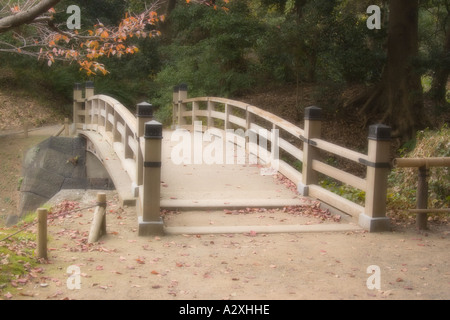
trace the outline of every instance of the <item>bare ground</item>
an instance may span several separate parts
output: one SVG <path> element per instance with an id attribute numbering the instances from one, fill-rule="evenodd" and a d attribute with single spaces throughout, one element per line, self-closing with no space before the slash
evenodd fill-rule
<path id="1" fill-rule="evenodd" d="M 260 299 L 277 300 L 323 299 L 450 299 L 450 253 L 448 249 L 450 232 L 448 225 L 432 225 L 429 232 L 416 232 L 413 227 L 396 226 L 394 231 L 382 233 L 367 233 L 363 231 L 345 232 L 270 234 L 246 233 L 242 234 L 174 235 L 141 237 L 137 236 L 137 220 L 134 208 L 122 208 L 117 205 L 117 197 L 114 192 L 108 192 L 107 235 L 97 243 L 89 246 L 86 242 L 94 209 L 85 210 L 51 221 L 49 228 L 49 261 L 41 267 L 25 285 L 17 290 L 11 299 L 90 299 L 113 300 L 132 299 L 171 300 L 178 299 L 233 300 L 237 299 L 250 300 Z M 273 224 L 289 218 L 289 223 L 321 223 L 320 219 L 312 217 L 293 217 L 284 212 L 257 213 L 237 215 L 233 217 L 244 224 L 257 220 Z M 96 191 L 84 192 L 57 195 L 52 201 L 59 204 L 65 200 L 83 207 L 94 204 Z M 366 269 L 373 264 L 380 267 L 380 289 L 368 289 L 366 282 L 370 275 Z M 72 265 L 79 266 L 81 274 L 80 289 L 69 289 L 67 268 Z"/>

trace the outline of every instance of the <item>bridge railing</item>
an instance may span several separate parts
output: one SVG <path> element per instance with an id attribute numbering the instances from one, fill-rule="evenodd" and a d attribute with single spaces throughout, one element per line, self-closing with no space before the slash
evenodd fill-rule
<path id="1" fill-rule="evenodd" d="M 81 84 L 75 84 L 74 91 L 73 121 L 76 130 L 84 132 L 97 132 L 113 149 L 115 154 L 119 159 L 131 182 L 130 188 L 132 195 L 136 198 L 139 221 L 139 235 L 162 233 L 162 221 L 160 215 L 160 197 L 161 151 L 162 125 L 153 120 L 153 108 L 151 104 L 144 102 L 136 105 L 136 116 L 117 100 L 109 96 L 94 93 L 94 86 L 92 82 L 86 82 L 84 97 Z"/>
<path id="2" fill-rule="evenodd" d="M 120 159 L 126 171 L 135 186 L 138 181 L 136 163 L 138 156 L 138 143 L 136 139 L 137 125 L 136 117 L 124 106 L 120 102 L 113 98 L 105 95 L 94 95 L 94 85 L 88 82 L 86 85 L 85 96 L 83 100 L 81 87 L 75 88 L 74 114 L 74 123 L 77 130 L 94 131 L 100 134 L 113 148 L 116 154 Z"/>
<path id="3" fill-rule="evenodd" d="M 259 108 L 246 103 L 228 99 L 215 97 L 206 97 L 188 98 L 186 85 L 174 86 L 173 97 L 173 125 L 178 128 L 195 129 L 201 121 L 202 130 L 217 128 L 227 131 L 238 128 L 246 131 L 245 138 L 241 135 L 226 135 L 227 143 L 230 136 L 232 141 L 238 141 L 239 137 L 245 142 L 245 149 L 248 155 L 253 155 L 264 162 L 276 163 L 276 169 L 296 184 L 301 194 L 319 199 L 358 219 L 360 225 L 371 231 L 382 231 L 390 228 L 386 212 L 387 178 L 390 168 L 390 128 L 384 125 L 378 124 L 370 126 L 368 140 L 368 153 L 364 154 L 329 142 L 321 138 L 321 109 L 316 107 L 306 108 L 303 129 L 277 116 Z M 319 173 L 361 190 L 365 192 L 365 202 L 364 206 L 355 203 L 321 187 L 319 183 Z M 323 152 L 331 153 L 347 160 L 366 166 L 366 178 L 361 178 L 324 162 L 320 157 Z M 279 150 L 288 155 L 293 161 L 286 162 L 278 158 Z M 258 142 L 254 139 L 248 139 L 252 135 L 257 137 Z M 301 171 L 298 166 L 291 163 L 301 163 Z"/>

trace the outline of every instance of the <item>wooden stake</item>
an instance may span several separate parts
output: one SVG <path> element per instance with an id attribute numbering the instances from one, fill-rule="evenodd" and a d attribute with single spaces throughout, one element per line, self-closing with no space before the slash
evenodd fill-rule
<path id="1" fill-rule="evenodd" d="M 88 241 L 88 243 L 93 243 L 98 241 L 101 236 L 106 235 L 106 193 L 97 193 L 97 205 L 96 209 L 94 213 L 93 219 L 90 230 Z"/>
<path id="2" fill-rule="evenodd" d="M 417 196 L 416 194 L 417 201 L 416 205 L 417 209 L 426 209 L 428 205 L 428 185 L 427 176 L 428 170 L 426 166 L 420 166 L 418 172 L 418 177 Z M 418 212 L 416 215 L 416 225 L 419 230 L 427 230 L 427 212 Z"/>
<path id="3" fill-rule="evenodd" d="M 47 209 L 43 208 L 39 208 L 41 209 L 38 209 L 38 227 L 37 248 L 37 254 L 38 258 L 46 259 L 47 260 L 48 259 L 47 254 L 47 219 L 48 213 Z"/>

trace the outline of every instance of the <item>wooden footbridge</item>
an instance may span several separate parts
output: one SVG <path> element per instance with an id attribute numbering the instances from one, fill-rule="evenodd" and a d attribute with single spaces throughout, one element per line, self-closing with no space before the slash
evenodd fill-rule
<path id="1" fill-rule="evenodd" d="M 335 226 L 335 230 L 362 228 L 372 231 L 384 231 L 390 229 L 389 220 L 386 216 L 387 177 L 391 166 L 390 149 L 390 128 L 381 124 L 372 125 L 369 130 L 367 154 L 356 152 L 321 139 L 321 109 L 316 107 L 306 108 L 303 129 L 273 114 L 242 102 L 221 98 L 210 97 L 188 98 L 186 85 L 175 86 L 173 93 L 173 124 L 171 129 L 163 129 L 163 125 L 153 119 L 153 106 L 145 102 L 138 104 L 134 114 L 114 98 L 94 93 L 93 82 L 87 82 L 84 88 L 79 84 L 75 84 L 74 93 L 73 122 L 75 132 L 87 138 L 89 151 L 96 155 L 110 174 L 123 205 L 136 205 L 140 235 L 157 234 L 174 231 L 164 225 L 160 213 L 162 208 L 178 210 L 193 210 L 259 207 L 282 207 L 299 205 L 304 197 L 310 197 L 321 201 L 353 218 L 355 224 L 342 224 Z M 365 206 L 354 203 L 319 186 L 319 173 L 328 176 L 365 192 Z M 325 163 L 320 158 L 324 151 L 366 166 L 366 176 L 361 178 Z M 275 187 L 271 173 L 280 172 L 297 186 L 298 197 Z M 217 229 L 219 233 L 245 230 L 241 226 L 225 229 Z M 301 172 L 290 163 L 302 163 Z M 230 191 L 225 187 L 234 185 L 238 188 Z M 296 230 L 308 230 L 305 226 L 298 226 Z M 193 227 L 193 234 L 203 231 Z M 283 159 L 294 159 L 289 163 Z M 179 232 L 188 233 L 186 228 Z"/>

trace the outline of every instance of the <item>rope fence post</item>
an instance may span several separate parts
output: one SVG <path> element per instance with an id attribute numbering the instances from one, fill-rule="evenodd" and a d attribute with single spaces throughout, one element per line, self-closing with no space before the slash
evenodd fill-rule
<path id="1" fill-rule="evenodd" d="M 88 239 L 88 243 L 94 243 L 98 241 L 100 237 L 106 235 L 106 193 L 97 193 L 97 206 L 94 213 Z"/>
<path id="2" fill-rule="evenodd" d="M 37 248 L 37 256 L 38 258 L 47 260 L 48 259 L 47 252 L 47 219 L 48 213 L 47 209 L 43 208 L 39 208 L 37 211 L 38 215 Z"/>

